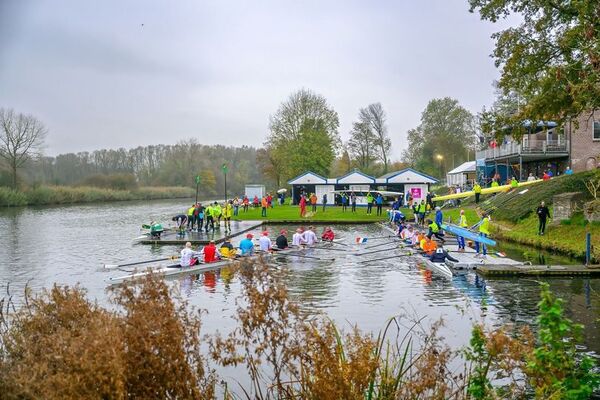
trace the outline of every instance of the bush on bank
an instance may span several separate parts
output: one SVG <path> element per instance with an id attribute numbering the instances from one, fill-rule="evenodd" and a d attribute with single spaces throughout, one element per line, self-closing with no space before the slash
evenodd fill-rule
<path id="1" fill-rule="evenodd" d="M 214 399 L 220 390 L 222 398 L 293 399 L 482 399 L 523 398 L 532 393 L 539 399 L 587 399 L 600 384 L 592 359 L 577 353 L 580 327 L 564 317 L 562 302 L 551 295 L 547 286 L 542 286 L 537 337 L 526 327 L 520 330 L 505 328 L 490 330 L 479 324 L 473 326 L 470 344 L 464 349 L 451 350 L 438 335 L 439 323 L 423 333 L 419 326 L 402 337 L 395 328 L 403 322 L 394 317 L 377 337 L 354 328 L 348 333 L 340 332 L 330 320 L 318 315 L 306 316 L 289 296 L 279 272 L 262 263 L 238 265 L 242 291 L 235 316 L 236 328 L 228 335 L 200 336 L 201 318 L 182 301 L 174 301 L 164 281 L 152 276 L 145 278 L 139 286 L 128 286 L 115 290 L 113 298 L 116 308 L 106 309 L 88 300 L 81 288 L 55 287 L 38 295 L 26 294 L 26 301 L 18 308 L 5 299 L 2 303 L 0 318 L 0 393 L 7 399 L 34 398 L 58 399 L 85 398 L 151 398 Z M 238 389 L 238 383 L 222 381 L 210 365 L 233 366 L 247 370 L 250 383 Z M 237 397 L 228 388 L 236 388 Z"/>
<path id="2" fill-rule="evenodd" d="M 194 190 L 184 187 L 142 187 L 130 190 L 120 190 L 104 188 L 81 186 L 77 187 L 63 186 L 46 186 L 44 185 L 20 191 L 5 187 L 0 187 L 0 206 L 16 206 L 39 205 L 67 204 L 97 202 L 115 201 L 146 200 L 177 198 L 190 198 L 194 196 Z"/>

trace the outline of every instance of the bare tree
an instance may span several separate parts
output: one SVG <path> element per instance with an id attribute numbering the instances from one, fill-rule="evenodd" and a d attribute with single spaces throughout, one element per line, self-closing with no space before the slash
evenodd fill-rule
<path id="1" fill-rule="evenodd" d="M 361 122 L 354 122 L 352 130 L 350 133 L 350 138 L 347 144 L 348 149 L 353 158 L 358 165 L 360 169 L 368 173 L 374 157 L 374 149 L 376 137 L 371 130 L 368 124 Z"/>
<path id="2" fill-rule="evenodd" d="M 388 172 L 389 155 L 391 150 L 391 141 L 387 133 L 386 118 L 386 114 L 381 104 L 382 103 L 374 103 L 367 106 L 359 111 L 359 120 L 364 124 L 368 126 L 375 138 L 374 140 L 374 144 L 377 149 L 376 156 L 384 164 L 384 173 Z"/>
<path id="3" fill-rule="evenodd" d="M 0 157 L 6 160 L 11 169 L 13 188 L 17 189 L 17 169 L 21 167 L 27 161 L 31 158 L 41 154 L 41 150 L 47 133 L 47 130 L 41 122 L 31 115 L 17 114 L 11 109 L 0 108 Z"/>

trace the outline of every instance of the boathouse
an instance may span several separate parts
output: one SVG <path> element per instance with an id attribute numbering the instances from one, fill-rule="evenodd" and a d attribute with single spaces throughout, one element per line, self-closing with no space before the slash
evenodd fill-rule
<path id="1" fill-rule="evenodd" d="M 458 186 L 463 188 L 473 183 L 476 178 L 476 161 L 467 161 L 447 173 L 447 186 Z"/>
<path id="2" fill-rule="evenodd" d="M 378 191 L 400 192 L 404 203 L 410 194 L 415 199 L 425 199 L 431 185 L 439 181 L 434 178 L 411 168 L 407 168 L 402 170 L 393 172 L 377 177 L 366 174 L 356 169 L 340 177 L 330 178 L 324 177 L 311 171 L 306 172 L 286 182 L 293 188 L 291 193 L 294 204 L 298 204 L 301 194 L 308 194 L 315 193 L 318 199 L 318 204 L 322 204 L 323 195 L 327 194 L 328 204 L 340 204 L 340 192 L 345 191 L 349 193 L 354 192 L 357 196 L 357 205 L 366 205 L 366 194 L 370 191 L 374 193 Z M 392 200 L 394 196 L 385 196 L 387 200 Z"/>

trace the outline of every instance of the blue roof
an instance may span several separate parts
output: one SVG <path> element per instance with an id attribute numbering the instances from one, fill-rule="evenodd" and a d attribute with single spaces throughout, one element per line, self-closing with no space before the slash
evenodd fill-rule
<path id="1" fill-rule="evenodd" d="M 375 181 L 375 177 L 368 175 L 356 169 L 352 171 L 351 171 L 346 174 L 342 176 L 337 178 L 336 182 L 338 182 L 342 179 L 351 175 L 357 173 L 372 180 L 374 183 Z"/>
<path id="2" fill-rule="evenodd" d="M 306 171 L 306 172 L 292 179 L 288 180 L 287 184 L 292 184 L 289 182 L 291 182 L 309 174 L 315 175 L 316 176 L 322 179 L 326 182 L 327 182 L 327 178 L 324 177 L 318 174 L 311 171 Z"/>
<path id="3" fill-rule="evenodd" d="M 436 183 L 440 181 L 433 177 L 415 170 L 411 168 L 406 168 L 404 169 L 399 171 L 388 173 L 378 178 L 382 179 L 386 179 L 386 182 L 388 182 L 390 178 L 400 175 L 406 172 L 412 172 L 425 178 L 432 180 Z"/>

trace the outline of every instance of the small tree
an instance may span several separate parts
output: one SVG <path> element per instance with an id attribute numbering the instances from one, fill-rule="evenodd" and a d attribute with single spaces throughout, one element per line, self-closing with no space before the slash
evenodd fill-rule
<path id="1" fill-rule="evenodd" d="M 13 188 L 17 189 L 17 169 L 21 167 L 27 161 L 31 158 L 40 154 L 47 131 L 43 124 L 33 116 L 21 114 L 17 114 L 11 109 L 0 108 L 0 155 L 9 165 L 12 176 L 12 184 Z"/>

